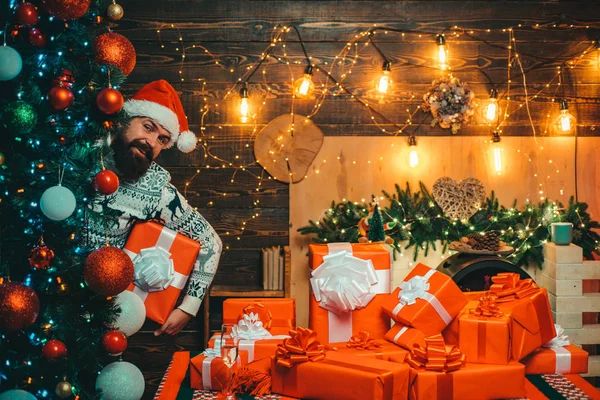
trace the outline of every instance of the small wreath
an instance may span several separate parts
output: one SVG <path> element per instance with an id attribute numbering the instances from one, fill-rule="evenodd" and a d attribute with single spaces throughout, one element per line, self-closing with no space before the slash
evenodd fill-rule
<path id="1" fill-rule="evenodd" d="M 430 111 L 434 119 L 431 124 L 433 128 L 438 123 L 442 129 L 452 128 L 452 133 L 456 134 L 464 123 L 468 123 L 474 112 L 476 105 L 474 100 L 475 96 L 473 91 L 472 91 L 456 77 L 448 76 L 433 81 L 431 86 L 423 98 L 422 110 L 426 112 Z"/>

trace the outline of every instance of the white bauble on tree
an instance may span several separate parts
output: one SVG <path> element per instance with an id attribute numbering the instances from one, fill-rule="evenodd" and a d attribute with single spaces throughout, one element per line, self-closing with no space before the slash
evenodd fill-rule
<path id="1" fill-rule="evenodd" d="M 59 184 L 48 189 L 44 192 L 40 200 L 40 207 L 45 216 L 52 220 L 60 221 L 70 217 L 75 210 L 76 206 L 76 200 L 74 194 L 67 188 Z"/>
<path id="2" fill-rule="evenodd" d="M 140 330 L 145 321 L 146 315 L 146 311 L 144 303 L 140 297 L 132 292 L 126 290 L 118 295 L 115 300 L 115 304 L 121 309 L 121 312 L 114 323 L 114 327 L 127 335 L 128 337 L 134 334 Z"/>
<path id="3" fill-rule="evenodd" d="M 13 48 L 9 46 L 5 45 L 0 47 L 0 81 L 6 81 L 14 79 L 21 72 L 22 68 L 22 59 L 19 53 Z"/>
<path id="4" fill-rule="evenodd" d="M 37 400 L 35 396 L 32 394 L 26 391 L 18 389 L 14 389 L 16 390 L 9 390 L 2 393 L 0 393 L 0 400 Z"/>
<path id="5" fill-rule="evenodd" d="M 96 382 L 96 391 L 101 391 L 100 395 L 103 400 L 139 400 L 143 395 L 145 387 L 145 383 L 144 378 L 140 370 L 134 365 L 128 362 L 122 361 L 117 361 L 104 367 L 98 376 Z"/>

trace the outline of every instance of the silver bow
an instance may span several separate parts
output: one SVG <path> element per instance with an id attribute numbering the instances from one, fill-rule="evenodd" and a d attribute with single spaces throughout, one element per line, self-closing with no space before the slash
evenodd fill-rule
<path id="1" fill-rule="evenodd" d="M 258 314 L 252 313 L 248 314 L 244 314 L 243 319 L 239 320 L 237 325 L 233 326 L 232 333 L 232 337 L 239 339 L 252 340 L 262 339 L 271 337 L 272 335 L 269 331 L 264 328 L 262 323 L 259 319 Z"/>
<path id="2" fill-rule="evenodd" d="M 544 344 L 543 343 L 543 347 L 551 348 L 554 347 L 560 347 L 567 346 L 571 343 L 570 342 L 567 335 L 564 335 L 564 330 L 560 325 L 556 324 L 555 325 L 555 329 L 557 333 L 557 336 L 548 342 Z"/>
<path id="3" fill-rule="evenodd" d="M 430 289 L 430 284 L 426 282 L 429 279 L 422 276 L 415 276 L 410 279 L 401 283 L 400 286 L 400 290 L 398 295 L 400 302 L 404 304 L 411 305 L 415 303 L 417 298 L 425 298 L 425 293 Z"/>
<path id="4" fill-rule="evenodd" d="M 167 288 L 171 283 L 175 274 L 174 264 L 169 251 L 159 247 L 154 247 L 141 250 L 133 259 L 134 267 L 134 284 L 142 290 L 146 292 L 152 292 L 161 291 Z"/>

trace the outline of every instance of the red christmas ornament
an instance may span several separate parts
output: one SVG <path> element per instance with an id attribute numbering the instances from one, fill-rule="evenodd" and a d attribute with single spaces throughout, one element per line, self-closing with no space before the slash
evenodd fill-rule
<path id="1" fill-rule="evenodd" d="M 65 110 L 72 106 L 74 100 L 74 96 L 72 92 L 68 89 L 64 87 L 55 87 L 50 90 L 48 95 L 48 99 L 53 109 L 58 111 L 61 110 Z"/>
<path id="2" fill-rule="evenodd" d="M 33 26 L 37 24 L 39 14 L 36 6 L 30 3 L 21 3 L 17 8 L 15 12 L 16 19 L 18 24 L 22 25 Z"/>
<path id="3" fill-rule="evenodd" d="M 127 339 L 126 335 L 122 332 L 117 330 L 113 330 L 107 332 L 103 335 L 102 342 L 107 352 L 112 356 L 118 356 L 122 354 L 127 347 Z"/>
<path id="4" fill-rule="evenodd" d="M 67 69 L 63 69 L 60 75 L 56 76 L 56 78 L 51 82 L 51 86 L 54 87 L 62 86 L 70 90 L 75 82 L 75 77 L 73 73 L 69 70 Z"/>
<path id="5" fill-rule="evenodd" d="M 125 290 L 133 280 L 134 268 L 131 258 L 122 250 L 115 247 L 107 246 L 96 250 L 89 254 L 84 265 L 84 278 L 90 288 L 97 293 L 106 296 L 113 296 L 118 294 Z"/>
<path id="6" fill-rule="evenodd" d="M 37 246 L 32 249 L 29 255 L 29 261 L 31 266 L 37 269 L 46 269 L 50 268 L 54 260 L 55 256 L 54 251 L 48 247 L 41 241 Z"/>
<path id="7" fill-rule="evenodd" d="M 18 331 L 34 323 L 39 313 L 39 300 L 34 290 L 24 284 L 17 282 L 6 282 L 0 285 L 0 331 Z"/>
<path id="8" fill-rule="evenodd" d="M 78 19 L 85 15 L 90 6 L 91 0 L 42 0 L 41 3 L 42 8 L 51 15 L 55 16 L 63 20 Z"/>
<path id="9" fill-rule="evenodd" d="M 117 90 L 109 86 L 109 87 L 102 90 L 98 95 L 96 101 L 98 108 L 104 113 L 109 115 L 114 114 L 120 111 L 124 103 L 124 99 L 121 93 Z"/>
<path id="10" fill-rule="evenodd" d="M 127 38 L 117 33 L 110 32 L 97 36 L 94 41 L 94 47 L 96 54 L 95 61 L 99 64 L 110 64 L 119 68 L 125 75 L 129 75 L 134 69 L 136 62 L 136 55 L 135 48 Z"/>
<path id="11" fill-rule="evenodd" d="M 29 40 L 31 44 L 39 48 L 44 48 L 47 44 L 47 39 L 46 35 L 41 32 L 38 28 L 31 28 L 29 32 Z"/>
<path id="12" fill-rule="evenodd" d="M 112 194 L 118 190 L 119 185 L 119 181 L 118 177 L 114 172 L 109 170 L 104 169 L 97 173 L 94 179 L 93 184 L 94 189 L 103 194 L 108 195 Z"/>
<path id="13" fill-rule="evenodd" d="M 67 349 L 65 345 L 62 341 L 56 340 L 50 340 L 42 347 L 42 356 L 47 360 L 52 361 L 56 361 L 66 356 L 67 354 Z"/>

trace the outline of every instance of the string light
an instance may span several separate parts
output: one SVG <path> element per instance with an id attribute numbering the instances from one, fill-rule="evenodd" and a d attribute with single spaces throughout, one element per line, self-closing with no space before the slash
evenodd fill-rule
<path id="1" fill-rule="evenodd" d="M 410 150 L 409 155 L 409 164 L 411 168 L 415 168 L 418 164 L 419 162 L 419 158 L 417 150 L 417 144 L 416 139 L 414 135 L 410 135 L 412 136 L 409 136 L 409 142 L 408 140 Z"/>
<path id="2" fill-rule="evenodd" d="M 377 90 L 380 94 L 384 94 L 387 93 L 390 85 L 390 83 L 391 61 L 385 60 L 383 64 L 381 77 L 379 79 L 377 86 Z"/>

